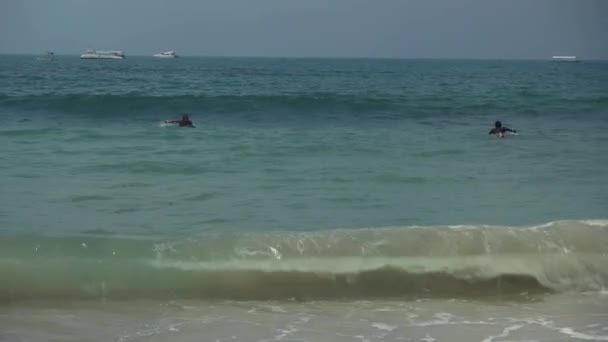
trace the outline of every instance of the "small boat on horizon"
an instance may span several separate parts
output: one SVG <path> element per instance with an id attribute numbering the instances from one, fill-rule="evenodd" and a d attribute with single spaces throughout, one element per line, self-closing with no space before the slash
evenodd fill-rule
<path id="1" fill-rule="evenodd" d="M 88 49 L 85 53 L 80 56 L 81 59 L 108 59 L 121 60 L 126 58 L 125 54 L 121 51 L 114 50 L 104 51 L 98 51 L 94 49 Z"/>
<path id="2" fill-rule="evenodd" d="M 177 58 L 179 57 L 176 53 L 175 51 L 167 51 L 156 54 L 154 54 L 153 57 L 160 58 Z"/>
<path id="3" fill-rule="evenodd" d="M 558 62 L 579 62 L 578 58 L 575 56 L 553 56 L 552 59 L 553 61 Z"/>
<path id="4" fill-rule="evenodd" d="M 45 51 L 45 53 L 41 55 L 36 56 L 35 59 L 41 61 L 54 61 L 55 59 L 55 53 L 51 51 Z"/>

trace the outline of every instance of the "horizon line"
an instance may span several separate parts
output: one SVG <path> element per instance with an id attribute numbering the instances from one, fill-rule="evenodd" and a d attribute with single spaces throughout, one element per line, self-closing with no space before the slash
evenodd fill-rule
<path id="1" fill-rule="evenodd" d="M 199 58 L 233 58 L 286 59 L 366 59 L 389 60 L 488 60 L 505 61 L 509 60 L 532 61 L 550 61 L 555 55 L 544 57 L 409 57 L 405 56 L 401 57 L 377 56 L 376 57 L 368 56 L 284 56 L 278 55 L 274 56 L 268 55 L 210 55 L 186 54 L 177 56 L 186 58 L 190 57 Z M 1 52 L 0 56 L 45 56 L 44 53 Z M 73 57 L 80 57 L 79 53 L 56 53 L 55 51 L 54 56 Z M 577 56 L 578 60 L 595 61 L 607 61 L 608 57 L 604 58 L 587 58 L 583 59 Z M 130 56 L 134 57 L 155 58 L 152 54 L 148 55 L 142 54 L 129 54 L 126 59 Z"/>

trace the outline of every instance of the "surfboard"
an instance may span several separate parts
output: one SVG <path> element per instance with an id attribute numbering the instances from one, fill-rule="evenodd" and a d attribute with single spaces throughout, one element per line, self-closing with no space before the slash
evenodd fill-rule
<path id="1" fill-rule="evenodd" d="M 179 123 L 170 122 L 169 120 L 166 120 L 159 123 L 159 127 L 178 127 L 189 128 L 193 128 L 197 127 L 195 125 L 189 126 L 180 126 Z"/>
<path id="2" fill-rule="evenodd" d="M 506 132 L 504 133 L 500 132 L 502 133 L 497 133 L 494 135 L 498 138 L 504 138 L 508 135 L 512 136 L 516 136 L 520 134 L 516 132 Z"/>

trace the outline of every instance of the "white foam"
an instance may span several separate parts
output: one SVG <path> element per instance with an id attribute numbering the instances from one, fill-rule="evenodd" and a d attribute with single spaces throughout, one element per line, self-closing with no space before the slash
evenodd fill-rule
<path id="1" fill-rule="evenodd" d="M 265 251 L 261 251 L 245 249 L 235 249 L 235 254 L 240 257 L 245 257 L 250 256 L 254 257 L 259 256 L 272 256 L 272 253 L 267 252 Z"/>
<path id="2" fill-rule="evenodd" d="M 443 325 L 452 324 L 449 320 L 453 317 L 452 315 L 448 313 L 442 312 L 443 313 L 438 313 L 433 316 L 438 319 L 417 323 L 413 323 L 412 326 L 418 326 L 422 327 L 426 326 Z"/>
<path id="3" fill-rule="evenodd" d="M 519 324 L 518 325 L 514 325 L 509 327 L 504 328 L 501 334 L 493 336 L 490 336 L 481 341 L 484 342 L 491 342 L 495 340 L 493 339 L 501 338 L 509 336 L 512 331 L 515 331 L 520 329 L 525 325 Z"/>
<path id="4" fill-rule="evenodd" d="M 303 323 L 308 323 L 311 319 L 311 317 L 307 316 L 303 316 L 305 317 L 300 317 L 300 322 Z"/>
<path id="5" fill-rule="evenodd" d="M 528 228 L 529 230 L 533 230 L 533 231 L 542 229 L 551 227 L 555 225 L 561 221 L 552 221 L 550 222 L 549 222 L 542 224 L 529 227 Z"/>
<path id="6" fill-rule="evenodd" d="M 393 326 L 383 323 L 373 323 L 371 326 L 380 330 L 386 331 L 390 332 L 397 328 L 397 326 Z"/>
<path id="7" fill-rule="evenodd" d="M 436 341 L 436 339 L 432 337 L 428 334 L 427 333 L 425 337 L 420 339 L 420 341 L 427 342 L 432 342 Z"/>
<path id="8" fill-rule="evenodd" d="M 298 331 L 294 326 L 288 326 L 284 329 L 278 329 L 277 332 L 281 333 L 275 337 L 275 339 L 280 340 Z"/>
<path id="9" fill-rule="evenodd" d="M 296 246 L 296 248 L 300 254 L 301 255 L 303 255 L 305 251 L 304 243 L 302 239 L 298 239 Z"/>
<path id="10" fill-rule="evenodd" d="M 128 334 L 124 336 L 119 337 L 118 341 L 121 342 L 125 342 L 142 338 L 153 336 L 162 333 L 162 329 L 159 327 L 151 327 L 153 328 L 137 331 L 132 334 Z"/>
<path id="11" fill-rule="evenodd" d="M 287 311 L 281 307 L 280 306 L 276 306 L 272 305 L 268 308 L 273 312 L 282 313 L 287 313 Z"/>
<path id="12" fill-rule="evenodd" d="M 608 336 L 594 335 L 587 334 L 579 332 L 576 331 L 571 328 L 567 327 L 563 328 L 559 328 L 559 332 L 573 338 L 585 340 L 600 341 L 608 341 Z"/>
<path id="13" fill-rule="evenodd" d="M 592 226 L 596 226 L 603 227 L 608 226 L 608 220 L 599 219 L 597 220 L 582 220 L 581 222 L 588 225 Z"/>
<path id="14" fill-rule="evenodd" d="M 153 247 L 153 251 L 155 252 L 157 258 L 162 258 L 165 253 L 166 252 L 173 253 L 177 253 L 177 251 L 173 246 L 174 242 L 163 242 L 159 243 L 155 243 Z"/>
<path id="15" fill-rule="evenodd" d="M 280 260 L 282 257 L 281 253 L 275 248 L 271 246 L 268 246 L 271 252 L 273 257 L 278 260 Z"/>
<path id="16" fill-rule="evenodd" d="M 487 225 L 448 225 L 449 230 L 450 229 L 457 230 L 477 230 L 481 228 L 489 228 L 489 226 Z"/>
<path id="17" fill-rule="evenodd" d="M 537 324 L 552 330 L 554 330 L 566 335 L 572 338 L 584 340 L 599 341 L 608 341 L 608 336 L 604 335 L 595 335 L 579 332 L 569 327 L 557 327 L 553 321 L 542 319 L 534 319 L 530 320 L 519 320 L 523 322 L 530 324 Z M 485 341 L 485 340 L 481 342 L 491 342 L 489 341 Z"/>

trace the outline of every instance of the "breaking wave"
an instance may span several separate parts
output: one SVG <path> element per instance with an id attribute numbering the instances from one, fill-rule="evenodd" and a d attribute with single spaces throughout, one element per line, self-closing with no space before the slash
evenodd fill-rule
<path id="1" fill-rule="evenodd" d="M 218 298 L 241 299 L 317 299 L 400 297 L 481 297 L 540 293 L 602 291 L 608 282 L 608 221 L 588 220 L 584 221 L 561 221 L 533 227 L 455 226 L 404 227 L 306 232 L 208 234 L 175 240 L 120 237 L 109 233 L 90 232 L 68 237 L 28 236 L 2 237 L 0 245 L 0 301 L 55 298 Z"/>

